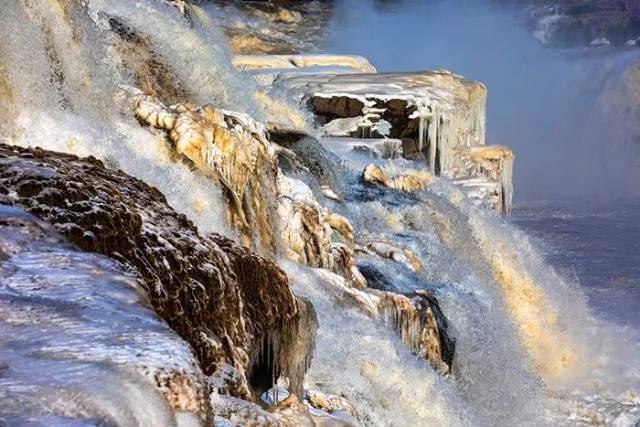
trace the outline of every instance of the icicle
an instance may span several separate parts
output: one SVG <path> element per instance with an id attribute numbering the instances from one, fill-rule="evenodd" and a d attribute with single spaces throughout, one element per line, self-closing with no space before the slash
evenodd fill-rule
<path id="1" fill-rule="evenodd" d="M 511 153 L 502 160 L 500 179 L 501 181 L 502 203 L 502 211 L 503 215 L 509 215 L 511 211 L 513 194 L 513 171 L 514 155 Z"/>
<path id="2" fill-rule="evenodd" d="M 418 145 L 418 152 L 421 152 L 423 148 L 425 137 L 425 118 L 421 116 L 420 118 L 419 116 L 419 124 Z"/>
<path id="3" fill-rule="evenodd" d="M 439 165 L 436 164 L 438 153 L 438 142 L 436 129 L 436 125 L 435 125 L 437 118 L 433 116 L 429 122 L 428 132 L 429 152 L 429 168 L 431 173 L 438 176 L 440 171 L 436 170 Z"/>
<path id="4" fill-rule="evenodd" d="M 436 118 L 437 134 L 438 136 L 437 141 L 437 146 L 439 150 L 438 161 L 438 169 L 439 175 L 447 176 L 448 171 L 449 167 L 449 153 L 451 149 L 451 142 L 449 137 L 445 132 L 446 128 L 444 124 L 444 118 L 439 113 Z"/>

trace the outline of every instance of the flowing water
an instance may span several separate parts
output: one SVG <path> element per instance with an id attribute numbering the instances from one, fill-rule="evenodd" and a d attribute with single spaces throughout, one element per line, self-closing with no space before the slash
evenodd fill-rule
<path id="1" fill-rule="evenodd" d="M 415 251 L 426 267 L 420 274 L 391 261 L 364 257 L 358 261 L 361 269 L 380 272 L 380 287 L 401 292 L 424 287 L 436 294 L 457 344 L 452 375 L 444 376 L 413 355 L 395 335 L 342 300 L 337 275 L 284 262 L 298 293 L 310 299 L 317 308 L 320 325 L 316 355 L 306 382 L 329 392 L 343 393 L 357 405 L 368 426 L 574 424 L 578 422 L 632 424 L 640 420 L 640 373 L 637 364 L 640 343 L 632 312 L 620 319 L 607 315 L 606 298 L 595 298 L 583 276 L 599 270 L 595 250 L 618 244 L 608 232 L 580 237 L 601 242 L 585 253 L 575 241 L 582 227 L 570 221 L 566 247 L 592 263 L 586 271 L 579 260 L 555 257 L 537 242 L 560 236 L 548 210 L 519 211 L 514 220 L 537 237 L 532 238 L 509 222 L 467 206 L 460 192 L 443 181 L 427 191 L 409 195 L 365 187 L 358 181 L 363 159 L 337 151 L 343 164 L 325 163 L 324 168 L 333 168 L 348 204 L 329 203 L 328 207 L 350 219 L 362 239 L 390 239 Z M 250 89 L 254 87 L 230 67 L 228 50 L 213 20 L 196 7 L 195 22 L 181 17 L 176 8 L 156 1 L 88 1 L 91 20 L 81 18 L 55 0 L 2 0 L 0 58 L 0 96 L 5 96 L 1 130 L 13 143 L 95 156 L 161 189 L 172 206 L 194 220 L 201 229 L 235 235 L 224 225 L 221 193 L 213 184 L 170 158 L 156 135 L 142 128 L 119 103 L 121 91 L 130 91 L 136 80 L 121 67 L 125 59 L 110 26 L 114 19 L 148 39 L 154 51 L 194 101 L 218 103 L 263 118 L 264 111 Z M 421 52 L 431 39 L 447 35 L 444 11 L 420 5 L 413 15 L 431 17 L 429 21 L 400 26 L 397 14 L 406 18 L 407 9 L 375 10 L 373 4 L 347 2 L 338 7 L 332 38 L 334 48 L 369 55 L 382 70 L 450 66 L 446 52 Z M 554 133 L 545 120 L 557 117 L 545 107 L 556 108 L 555 98 L 542 103 L 542 93 L 524 100 L 508 94 L 527 82 L 502 79 L 513 86 L 497 86 L 497 105 L 489 117 L 489 125 L 512 127 L 506 143 L 515 147 L 525 171 L 516 179 L 524 187 L 555 162 L 558 139 L 543 142 L 539 153 L 537 140 Z M 632 289 L 637 283 L 637 271 L 630 267 L 635 240 L 631 237 L 616 259 L 625 266 L 624 272 L 604 273 L 592 289 L 612 289 L 611 277 Z M 524 105 L 535 105 L 538 115 L 515 121 L 494 112 L 512 98 L 516 112 Z M 395 31 L 397 43 L 408 44 L 405 51 L 384 48 Z M 507 75 L 520 75 L 502 64 L 501 75 L 489 74 L 488 84 Z M 356 48 L 363 37 L 351 37 L 349 32 L 365 31 L 370 40 Z M 534 194 L 554 181 L 541 179 L 528 194 Z M 399 170 L 406 166 L 404 159 L 382 163 Z M 626 173 L 614 187 L 621 192 L 628 183 Z M 459 41 L 471 44 L 473 37 L 461 30 Z M 525 122 L 535 123 L 544 133 L 531 135 L 532 127 Z M 498 28 L 487 14 L 485 25 Z M 476 60 L 485 64 L 501 55 Z M 550 242 L 554 250 L 564 250 L 557 242 Z M 484 75 L 469 73 L 469 77 L 484 80 Z M 459 8 L 456 16 L 469 17 Z M 390 31 L 369 31 L 384 26 Z"/>
<path id="2" fill-rule="evenodd" d="M 638 132 L 634 117 L 621 113 L 638 101 L 612 91 L 639 62 L 640 54 L 637 50 L 590 50 L 554 51 L 539 45 L 515 19 L 517 10 L 499 9 L 483 1 L 436 1 L 422 2 L 342 2 L 336 10 L 327 41 L 328 50 L 367 56 L 380 71 L 411 71 L 433 68 L 447 68 L 486 83 L 489 89 L 488 116 L 488 142 L 511 145 L 516 153 L 515 182 L 517 200 L 525 201 L 512 220 L 524 233 L 507 223 L 497 223 L 472 213 L 452 227 L 460 233 L 454 254 L 470 272 L 464 284 L 478 293 L 478 288 L 498 287 L 508 315 L 515 321 L 516 334 L 543 386 L 532 393 L 543 398 L 547 416 L 555 411 L 570 413 L 565 422 L 636 424 L 637 410 L 638 373 L 633 361 L 639 356 L 638 272 L 638 204 L 631 201 L 640 191 Z M 421 241 L 411 245 L 432 267 L 430 282 L 455 282 L 450 265 L 459 275 L 463 269 L 441 250 L 434 261 L 434 250 Z M 399 215 L 397 205 L 387 212 L 406 234 L 407 214 Z M 451 314 L 451 294 L 440 299 Z M 408 221 L 423 228 L 429 222 L 422 215 L 420 221 Z M 473 267 L 493 269 L 484 277 Z M 451 319 L 454 329 L 461 320 L 457 312 Z M 575 398 L 571 404 L 561 401 L 571 393 Z M 564 422 L 552 415 L 546 419 L 558 424 Z M 542 204 L 531 202 L 540 199 L 553 201 Z M 448 221 L 459 214 L 448 211 Z M 534 416 L 528 422 L 539 423 L 539 418 Z M 460 227 L 472 227 L 466 234 Z M 496 302 L 487 304 L 495 310 Z"/>

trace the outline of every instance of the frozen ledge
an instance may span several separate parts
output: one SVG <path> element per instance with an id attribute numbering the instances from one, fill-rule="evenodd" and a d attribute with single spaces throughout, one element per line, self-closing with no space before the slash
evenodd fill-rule
<path id="1" fill-rule="evenodd" d="M 364 73 L 376 73 L 376 69 L 365 57 L 352 55 L 313 54 L 315 55 L 237 55 L 233 57 L 232 62 L 235 67 L 241 70 L 274 69 L 289 69 L 302 68 L 325 67 L 346 67 Z"/>
<path id="2" fill-rule="evenodd" d="M 345 149 L 353 145 L 347 140 L 360 141 L 364 139 L 397 141 L 398 150 L 405 159 L 424 161 L 432 174 L 454 180 L 473 203 L 489 207 L 504 214 L 510 213 L 513 190 L 512 177 L 514 153 L 506 147 L 485 145 L 487 88 L 483 84 L 444 70 L 410 73 L 364 73 L 360 74 L 283 72 L 277 75 L 273 83 L 275 90 L 282 89 L 288 90 L 300 104 L 311 109 L 328 140 L 340 140 Z"/>
<path id="3" fill-rule="evenodd" d="M 328 136 L 344 136 L 343 126 L 338 126 L 331 122 L 349 119 L 354 122 L 350 136 L 388 137 L 402 139 L 405 143 L 405 156 L 424 157 L 428 159 L 430 170 L 437 175 L 450 176 L 453 165 L 453 151 L 462 147 L 478 146 L 485 144 L 486 88 L 483 84 L 446 71 L 427 71 L 412 73 L 346 74 L 327 74 L 281 75 L 274 82 L 275 87 L 288 89 L 303 104 L 309 105 Z M 341 133 L 333 135 L 331 130 L 340 128 Z"/>

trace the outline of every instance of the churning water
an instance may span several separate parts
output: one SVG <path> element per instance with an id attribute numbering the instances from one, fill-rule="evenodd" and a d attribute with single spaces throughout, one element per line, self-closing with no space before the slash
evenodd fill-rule
<path id="1" fill-rule="evenodd" d="M 502 375 L 530 392 L 543 402 L 523 392 L 521 401 L 511 401 L 504 406 L 521 409 L 525 400 L 531 405 L 520 414 L 528 423 L 539 424 L 542 418 L 554 424 L 596 423 L 631 425 L 637 423 L 639 379 L 635 361 L 639 358 L 640 322 L 638 312 L 640 272 L 638 266 L 640 231 L 637 225 L 640 205 L 630 201 L 640 193 L 640 170 L 635 119 L 620 112 L 632 110 L 634 100 L 613 90 L 640 61 L 638 49 L 556 51 L 543 47 L 516 21 L 516 11 L 497 8 L 484 1 L 399 2 L 349 1 L 339 3 L 327 39 L 328 50 L 367 56 L 380 71 L 411 71 L 443 67 L 488 84 L 488 142 L 510 145 L 516 153 L 515 200 L 527 200 L 509 222 L 502 222 L 460 209 L 445 208 L 442 200 L 399 212 L 397 204 L 387 211 L 387 230 L 397 227 L 395 238 L 414 239 L 410 245 L 426 260 L 429 283 L 448 283 L 437 291 L 458 336 L 478 334 L 463 329 L 482 324 L 497 338 L 487 342 L 477 336 L 478 343 L 501 341 L 503 348 L 492 350 L 504 357 L 484 355 L 488 364 L 519 360 L 512 347 L 521 347 L 527 355 L 522 361 L 543 384 L 504 368 Z M 494 317 L 462 321 L 470 313 L 483 307 Z M 478 346 L 461 347 L 456 355 L 460 365 Z M 491 368 L 484 365 L 484 391 L 491 395 Z M 498 392 L 487 401 L 516 396 L 498 384 Z M 380 209 L 379 199 L 365 209 L 367 218 Z M 518 410 L 503 418 L 487 418 L 490 424 L 507 422 L 509 416 L 518 417 Z M 457 378 L 463 390 L 465 382 L 475 375 L 466 371 Z M 506 329 L 515 328 L 507 334 L 494 324 L 503 315 Z M 450 224 L 450 235 L 435 231 L 442 222 Z M 450 190 L 443 190 L 444 198 L 451 200 Z M 451 295 L 454 289 L 465 289 L 460 295 Z M 541 199 L 554 201 L 543 204 L 532 202 Z M 532 401 L 546 407 L 541 412 Z M 478 301 L 465 301 L 473 295 Z"/>

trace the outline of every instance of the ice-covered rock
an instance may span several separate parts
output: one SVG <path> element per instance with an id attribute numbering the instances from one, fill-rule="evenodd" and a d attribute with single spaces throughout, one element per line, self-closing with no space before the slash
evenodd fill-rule
<path id="1" fill-rule="evenodd" d="M 330 212 L 319 205 L 315 199 L 311 190 L 307 185 L 298 180 L 280 175 L 278 186 L 279 190 L 279 199 L 278 210 L 282 223 L 282 236 L 286 244 L 288 258 L 294 261 L 314 267 L 333 268 L 333 259 L 331 246 L 332 242 L 332 228 L 329 222 Z"/>
<path id="2" fill-rule="evenodd" d="M 435 298 L 428 290 L 418 290 L 410 294 L 403 294 L 370 288 L 357 289 L 350 285 L 344 278 L 326 270 L 319 269 L 314 271 L 322 281 L 328 293 L 335 299 L 337 304 L 349 303 L 358 307 L 371 318 L 379 320 L 389 328 L 396 332 L 404 344 L 444 373 L 449 372 L 452 366 L 455 349 L 455 342 L 447 334 L 447 321 Z"/>
<path id="3" fill-rule="evenodd" d="M 333 270 L 351 282 L 356 288 L 363 289 L 367 287 L 367 283 L 366 279 L 359 270 L 357 266 L 354 251 L 346 245 L 341 243 L 333 244 L 333 255 L 334 259 Z"/>
<path id="4" fill-rule="evenodd" d="M 275 254 L 282 252 L 288 259 L 313 267 L 334 268 L 332 245 L 334 230 L 345 241 L 352 242 L 355 238 L 353 227 L 346 218 L 332 212 L 318 203 L 311 189 L 302 181 L 284 175 L 279 166 L 278 154 L 293 163 L 294 167 L 308 169 L 303 158 L 287 148 L 271 141 L 266 127 L 248 116 L 208 106 L 197 108 L 187 105 L 166 107 L 156 100 L 146 97 L 141 97 L 136 101 L 135 112 L 139 120 L 148 125 L 168 132 L 168 137 L 177 154 L 195 165 L 202 172 L 218 182 L 227 191 L 230 224 L 241 232 L 244 244 L 250 247 L 258 247 Z M 352 273 L 349 266 L 347 278 L 360 279 Z"/>
<path id="5" fill-rule="evenodd" d="M 288 89 L 302 103 L 310 106 L 327 137 L 326 142 L 333 151 L 344 152 L 348 146 L 362 153 L 383 152 L 382 158 L 393 158 L 399 154 L 408 159 L 425 160 L 431 174 L 453 179 L 476 204 L 489 207 L 505 214 L 510 213 L 513 190 L 512 177 L 514 154 L 504 146 L 485 146 L 485 132 L 486 88 L 482 84 L 445 71 L 432 71 L 420 73 L 343 74 L 327 73 L 282 73 L 275 79 L 274 86 Z M 431 181 L 421 178 L 406 185 L 392 182 L 379 166 L 370 166 L 364 173 L 365 181 L 409 191 L 424 187 Z M 405 181 L 417 173 L 407 172 L 400 181 Z M 365 139 L 374 138 L 367 143 Z"/>
<path id="6" fill-rule="evenodd" d="M 0 205 L 0 356 L 0 422 L 9 425 L 52 425 L 107 424 L 129 426 L 201 425 L 208 419 L 207 382 L 190 347 L 149 306 L 143 283 L 122 265 L 102 255 L 86 252 L 71 244 L 51 226 L 17 208 Z M 37 179 L 37 171 L 31 170 L 31 179 Z"/>
<path id="7" fill-rule="evenodd" d="M 374 164 L 370 164 L 364 169 L 362 177 L 364 182 L 376 185 L 381 185 L 388 188 L 399 190 L 405 192 L 417 191 L 426 189 L 430 184 L 434 182 L 436 178 L 431 174 L 425 170 L 409 170 L 393 175 L 386 172 L 384 168 Z"/>
<path id="8" fill-rule="evenodd" d="M 374 73 L 378 70 L 364 57 L 355 55 L 308 54 L 303 55 L 236 55 L 232 58 L 232 62 L 235 67 L 241 70 L 272 69 L 280 70 L 285 69 L 315 68 L 318 67 L 342 67 L 349 68 L 364 73 Z"/>
<path id="9" fill-rule="evenodd" d="M 407 295 L 385 292 L 381 293 L 381 299 L 379 305 L 380 317 L 398 333 L 403 342 L 415 351 L 419 355 L 432 363 L 436 368 L 445 373 L 450 372 L 452 366 L 455 348 L 455 343 L 447 334 L 447 322 L 436 299 L 429 291 L 419 290 Z"/>
<path id="10" fill-rule="evenodd" d="M 388 241 L 375 240 L 368 243 L 367 248 L 369 250 L 381 257 L 391 259 L 406 266 L 406 267 L 415 272 L 419 272 L 423 270 L 424 266 L 414 251 L 408 248 L 398 246 L 392 242 Z"/>
<path id="11" fill-rule="evenodd" d="M 141 97 L 136 101 L 135 114 L 145 124 L 168 132 L 168 137 L 177 155 L 182 156 L 195 165 L 201 172 L 210 176 L 224 189 L 228 198 L 228 222 L 242 234 L 244 244 L 250 247 L 260 247 L 275 252 L 278 231 L 274 228 L 276 209 L 273 202 L 277 197 L 278 165 L 275 149 L 267 138 L 266 128 L 246 115 L 212 107 L 208 105 L 200 108 L 188 105 L 178 105 L 171 107 L 166 107 L 153 98 Z"/>
<path id="12" fill-rule="evenodd" d="M 353 153 L 360 154 L 367 157 L 378 159 L 397 159 L 403 157 L 403 149 L 402 142 L 398 139 L 385 138 L 381 139 L 367 138 L 368 139 L 341 137 L 333 137 L 329 138 L 322 138 L 322 144 L 329 147 L 333 152 L 348 153 Z"/>
<path id="13" fill-rule="evenodd" d="M 510 213 L 513 199 L 513 166 L 515 157 L 513 151 L 506 147 L 497 145 L 483 145 L 460 150 L 457 156 L 459 160 L 453 174 L 454 182 L 460 185 L 472 200 L 478 200 L 482 203 L 487 203 L 492 208 L 506 215 Z M 470 189 L 483 189 L 486 193 L 475 195 Z"/>
<path id="14" fill-rule="evenodd" d="M 275 86 L 288 89 L 304 104 L 308 104 L 314 112 L 320 125 L 325 125 L 337 119 L 358 121 L 362 127 L 368 122 L 372 130 L 379 121 L 387 122 L 384 128 L 388 137 L 423 141 L 422 149 L 430 156 L 429 161 L 435 174 L 449 176 L 454 149 L 485 144 L 485 132 L 486 89 L 483 84 L 468 80 L 447 71 L 433 71 L 417 73 L 343 74 L 327 74 L 283 75 L 274 82 Z M 364 129 L 351 132 L 350 136 L 361 136 Z M 376 113 L 376 118 L 370 115 L 373 108 Z M 368 114 L 371 119 L 365 120 Z"/>
<path id="15" fill-rule="evenodd" d="M 312 332 L 303 330 L 300 305 L 289 288 L 287 277 L 277 265 L 217 234 L 201 234 L 191 221 L 171 208 L 158 190 L 124 174 L 106 169 L 100 161 L 35 149 L 27 149 L 0 145 L 0 203 L 18 205 L 52 224 L 73 242 L 86 250 L 103 253 L 128 266 L 140 276 L 152 307 L 172 328 L 190 344 L 205 374 L 217 376 L 227 363 L 237 370 L 240 377 L 237 384 L 228 391 L 236 397 L 250 398 L 252 388 L 260 388 L 264 377 L 289 376 L 294 390 L 300 384 L 308 359 L 301 358 L 291 361 L 292 350 Z"/>

